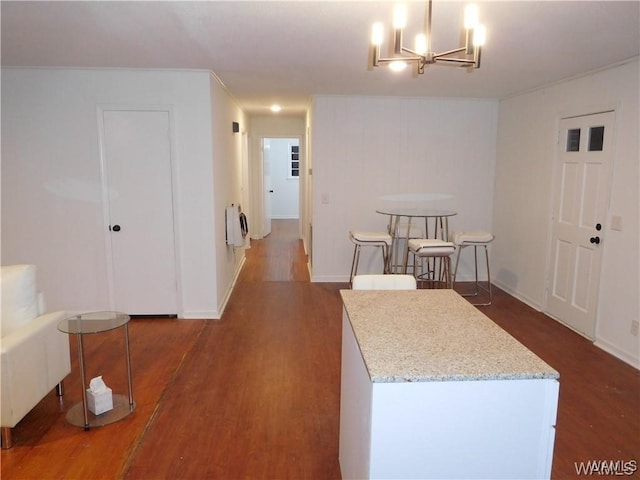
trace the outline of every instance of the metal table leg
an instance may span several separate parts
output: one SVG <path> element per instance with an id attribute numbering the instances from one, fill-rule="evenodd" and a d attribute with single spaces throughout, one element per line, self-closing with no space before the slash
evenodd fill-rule
<path id="1" fill-rule="evenodd" d="M 402 273 L 405 274 L 407 273 L 408 263 L 408 255 L 409 249 L 408 244 L 411 231 L 411 227 L 412 217 L 408 217 L 407 229 L 405 239 L 405 247 L 403 257 L 402 269 Z"/>
<path id="2" fill-rule="evenodd" d="M 89 423 L 87 402 L 86 385 L 84 359 L 83 339 L 83 335 L 84 334 L 80 333 L 76 336 L 78 337 L 78 342 L 79 362 L 81 379 L 82 387 L 82 398 L 84 425 L 84 430 L 89 430 L 90 426 Z"/>
<path id="3" fill-rule="evenodd" d="M 125 342 L 126 354 L 127 376 L 128 384 L 128 391 L 129 407 L 133 410 L 134 404 L 132 390 L 131 360 L 130 355 L 129 331 L 128 327 L 128 323 L 124 325 Z"/>

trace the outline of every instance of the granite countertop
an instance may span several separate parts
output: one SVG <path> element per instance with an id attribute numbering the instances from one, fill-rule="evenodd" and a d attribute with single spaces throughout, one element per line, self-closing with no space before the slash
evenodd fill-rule
<path id="1" fill-rule="evenodd" d="M 478 310 L 453 290 L 421 290 L 408 291 L 358 290 L 341 290 L 344 307 L 353 330 L 372 382 L 376 383 L 437 381 L 541 379 L 558 379 L 560 374 Z"/>

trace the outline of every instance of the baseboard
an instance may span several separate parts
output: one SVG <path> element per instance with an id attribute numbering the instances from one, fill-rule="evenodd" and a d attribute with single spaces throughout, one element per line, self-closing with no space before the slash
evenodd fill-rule
<path id="1" fill-rule="evenodd" d="M 219 308 L 220 316 L 219 314 L 218 320 L 222 316 L 231 295 L 241 272 L 245 264 L 246 260 L 246 256 L 243 255 L 239 265 L 236 269 L 234 276 L 231 283 Z"/>
<path id="2" fill-rule="evenodd" d="M 243 255 L 242 259 L 235 272 L 231 283 L 224 297 L 219 309 L 214 311 L 188 311 L 181 314 L 179 318 L 188 320 L 193 319 L 218 320 L 220 319 L 229 300 L 241 271 L 244 266 L 246 258 Z"/>
<path id="3" fill-rule="evenodd" d="M 617 358 L 635 368 L 640 370 L 640 359 L 634 357 L 628 353 L 620 349 L 616 346 L 604 340 L 598 339 L 593 344 L 598 347 Z"/>
<path id="4" fill-rule="evenodd" d="M 619 359 L 637 369 L 640 369 L 640 359 L 636 358 L 612 344 L 604 340 L 595 338 L 595 340 L 589 338 L 580 332 L 568 325 L 560 319 L 556 318 L 545 311 L 538 303 L 523 295 L 511 288 L 498 282 L 492 282 L 498 287 L 510 295 L 526 304 L 537 311 L 544 314 L 573 331 L 573 332 L 586 338 L 594 343 L 594 345 Z"/>
<path id="5" fill-rule="evenodd" d="M 221 318 L 221 314 L 217 311 L 200 311 L 202 312 L 194 311 L 187 312 L 183 312 L 179 317 L 179 319 L 184 320 L 218 320 Z"/>
<path id="6" fill-rule="evenodd" d="M 524 303 L 528 306 L 539 312 L 543 311 L 542 305 L 539 304 L 539 303 L 515 290 L 509 286 L 497 281 L 492 278 L 492 283 L 499 288 L 520 301 Z"/>
<path id="7" fill-rule="evenodd" d="M 456 282 L 475 282 L 475 276 L 473 272 L 469 272 L 467 273 L 458 273 L 456 280 Z M 484 283 L 486 283 L 487 280 L 486 275 L 484 276 L 479 275 L 478 281 Z M 494 282 L 492 281 L 492 283 L 496 283 Z"/>

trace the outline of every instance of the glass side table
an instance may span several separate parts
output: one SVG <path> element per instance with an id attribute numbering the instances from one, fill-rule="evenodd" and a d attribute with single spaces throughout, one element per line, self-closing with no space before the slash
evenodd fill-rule
<path id="1" fill-rule="evenodd" d="M 135 403 L 133 399 L 128 324 L 130 316 L 124 313 L 111 311 L 102 311 L 79 314 L 66 318 L 59 323 L 57 328 L 62 332 L 77 336 L 79 361 L 82 389 L 82 402 L 73 406 L 67 413 L 67 421 L 73 425 L 83 427 L 86 431 L 91 427 L 107 425 L 122 419 L 132 413 L 135 408 Z M 113 394 L 113 409 L 98 415 L 93 414 L 87 407 L 87 384 L 85 376 L 85 362 L 83 344 L 83 335 L 103 333 L 117 328 L 123 328 L 125 340 L 125 351 L 128 387 L 128 396 Z"/>

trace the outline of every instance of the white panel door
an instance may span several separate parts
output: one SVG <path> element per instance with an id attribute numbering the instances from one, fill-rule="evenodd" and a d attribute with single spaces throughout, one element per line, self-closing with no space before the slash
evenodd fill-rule
<path id="1" fill-rule="evenodd" d="M 103 128 L 103 170 L 105 179 L 109 243 L 111 247 L 111 283 L 113 308 L 131 314 L 145 315 L 177 313 L 177 294 L 170 135 L 169 111 L 138 111 L 104 110 L 102 114 Z"/>
<path id="2" fill-rule="evenodd" d="M 552 228 L 552 249 L 550 263 L 550 282 L 547 299 L 547 312 L 589 338 L 594 339 L 603 243 L 605 239 L 605 223 L 609 200 L 611 168 L 614 112 L 607 112 L 561 120 L 556 170 L 556 183 L 554 191 L 554 214 Z"/>

